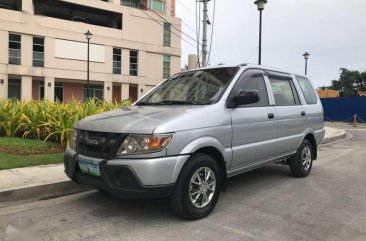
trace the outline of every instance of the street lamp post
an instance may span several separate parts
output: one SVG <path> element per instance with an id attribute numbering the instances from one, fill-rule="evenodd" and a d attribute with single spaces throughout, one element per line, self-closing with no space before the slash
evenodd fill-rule
<path id="1" fill-rule="evenodd" d="M 306 52 L 303 54 L 305 61 L 305 75 L 307 75 L 308 60 L 308 59 L 310 55 L 308 52 Z"/>
<path id="2" fill-rule="evenodd" d="M 261 65 L 261 60 L 262 46 L 262 12 L 264 9 L 265 4 L 269 1 L 266 0 L 257 0 L 253 3 L 256 4 L 260 13 L 259 28 L 259 51 L 258 64 Z"/>
<path id="3" fill-rule="evenodd" d="M 90 96 L 90 92 L 89 91 L 90 87 L 90 83 L 88 82 L 90 82 L 89 75 L 90 72 L 89 67 L 90 61 L 89 57 L 90 53 L 90 40 L 93 34 L 88 30 L 85 34 L 87 41 L 87 96 L 86 94 L 87 100 L 88 100 Z"/>

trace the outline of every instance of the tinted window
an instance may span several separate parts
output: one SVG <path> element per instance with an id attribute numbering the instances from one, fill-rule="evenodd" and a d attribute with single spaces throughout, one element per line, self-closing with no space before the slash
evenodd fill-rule
<path id="1" fill-rule="evenodd" d="M 296 78 L 298 81 L 305 99 L 308 105 L 309 104 L 316 104 L 317 102 L 317 97 L 313 88 L 308 79 L 303 77 L 297 76 L 296 77 Z"/>
<path id="2" fill-rule="evenodd" d="M 242 106 L 245 107 L 261 107 L 268 106 L 268 103 L 269 104 L 267 91 L 264 78 L 262 73 L 255 70 L 249 70 L 244 73 L 241 77 L 237 85 L 236 85 L 232 96 L 236 95 L 241 91 L 257 90 L 259 94 L 259 102 Z"/>
<path id="3" fill-rule="evenodd" d="M 279 76 L 270 75 L 269 78 L 275 101 L 275 104 L 281 106 L 285 106 L 296 105 L 298 102 L 298 97 L 291 82 L 290 78 Z"/>

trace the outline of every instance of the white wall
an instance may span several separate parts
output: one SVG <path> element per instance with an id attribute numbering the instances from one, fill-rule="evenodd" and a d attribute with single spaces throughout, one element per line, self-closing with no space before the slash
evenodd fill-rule
<path id="1" fill-rule="evenodd" d="M 56 58 L 60 58 L 86 61 L 87 59 L 87 43 L 72 41 L 67 40 L 55 39 L 55 56 Z M 105 46 L 102 45 L 90 44 L 90 61 L 104 63 L 105 61 Z"/>

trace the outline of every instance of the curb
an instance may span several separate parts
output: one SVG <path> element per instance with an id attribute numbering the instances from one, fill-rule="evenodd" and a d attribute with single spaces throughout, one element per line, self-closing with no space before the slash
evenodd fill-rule
<path id="1" fill-rule="evenodd" d="M 327 144 L 338 140 L 343 139 L 346 137 L 346 132 L 344 131 L 342 131 L 342 133 L 335 136 L 330 137 L 322 140 L 321 144 Z"/>
<path id="2" fill-rule="evenodd" d="M 11 190 L 8 190 L 0 192 L 0 203 L 15 201 L 20 201 L 20 200 L 24 201 L 29 200 L 42 200 L 47 199 L 74 194 L 91 190 L 91 188 L 71 181 L 65 181 L 61 182 L 53 183 L 23 188 Z"/>

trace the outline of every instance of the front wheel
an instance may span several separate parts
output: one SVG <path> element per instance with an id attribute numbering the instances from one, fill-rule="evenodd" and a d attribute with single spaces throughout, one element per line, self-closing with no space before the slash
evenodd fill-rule
<path id="1" fill-rule="evenodd" d="M 221 177 L 219 167 L 215 159 L 207 154 L 202 153 L 198 153 L 192 155 L 184 166 L 178 179 L 174 190 L 170 198 L 170 203 L 173 211 L 180 217 L 191 220 L 199 219 L 207 216 L 214 208 L 217 202 L 219 196 L 221 185 Z"/>
<path id="2" fill-rule="evenodd" d="M 294 157 L 293 157 L 289 160 L 289 164 L 291 172 L 294 177 L 304 177 L 308 176 L 311 171 L 312 167 L 313 159 L 314 156 L 313 151 L 313 147 L 311 143 L 307 140 L 305 139 L 300 146 L 297 151 Z"/>

